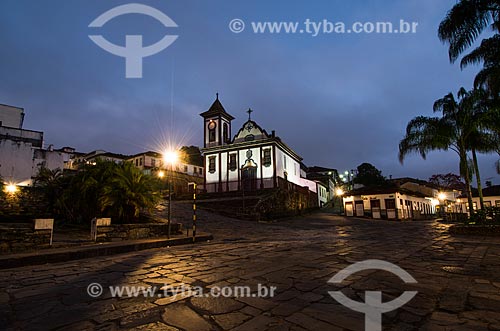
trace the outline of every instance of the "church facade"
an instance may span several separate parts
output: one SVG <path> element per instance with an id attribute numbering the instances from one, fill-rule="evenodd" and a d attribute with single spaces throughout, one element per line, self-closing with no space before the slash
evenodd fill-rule
<path id="1" fill-rule="evenodd" d="M 263 189 L 282 187 L 294 184 L 301 187 L 305 187 L 316 194 L 317 186 L 315 182 L 306 179 L 305 172 L 302 168 L 302 158 L 281 140 L 273 130 L 270 134 L 251 119 L 251 110 L 247 111 L 249 118 L 232 138 L 232 122 L 235 118 L 228 114 L 217 97 L 209 110 L 201 114 L 204 122 L 204 145 L 203 152 L 205 164 L 205 189 L 207 193 L 219 192 L 244 191 L 252 191 Z"/>

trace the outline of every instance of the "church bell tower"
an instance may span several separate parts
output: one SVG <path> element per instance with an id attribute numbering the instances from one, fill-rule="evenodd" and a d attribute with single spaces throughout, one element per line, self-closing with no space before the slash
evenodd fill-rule
<path id="1" fill-rule="evenodd" d="M 200 114 L 204 120 L 204 148 L 208 148 L 212 147 L 225 145 L 231 143 L 231 121 L 235 118 L 228 113 L 227 113 L 219 100 L 219 96 L 217 92 L 216 99 L 211 106 L 209 110 Z"/>

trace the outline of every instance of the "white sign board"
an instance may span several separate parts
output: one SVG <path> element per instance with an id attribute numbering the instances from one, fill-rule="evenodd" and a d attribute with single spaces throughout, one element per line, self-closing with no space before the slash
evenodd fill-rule
<path id="1" fill-rule="evenodd" d="M 53 235 L 54 219 L 35 219 L 34 222 L 34 230 L 51 230 L 50 243 L 50 245 L 52 245 L 53 239 Z"/>
<path id="2" fill-rule="evenodd" d="M 44 230 L 46 229 L 51 230 L 53 229 L 54 219 L 35 219 L 34 222 L 34 229 L 37 230 Z"/>
<path id="3" fill-rule="evenodd" d="M 111 224 L 111 218 L 100 218 L 96 220 L 96 226 L 110 226 Z"/>
<path id="4" fill-rule="evenodd" d="M 111 224 L 111 218 L 93 218 L 91 221 L 91 240 L 96 241 L 97 239 L 97 228 L 100 226 L 110 226 Z"/>

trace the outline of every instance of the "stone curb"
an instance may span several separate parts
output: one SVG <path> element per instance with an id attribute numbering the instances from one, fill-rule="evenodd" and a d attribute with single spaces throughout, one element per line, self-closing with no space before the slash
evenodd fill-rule
<path id="1" fill-rule="evenodd" d="M 33 265 L 37 265 L 83 259 L 102 256 L 112 255 L 149 249 L 171 246 L 184 245 L 193 243 L 192 237 L 186 237 L 184 238 L 160 239 L 137 240 L 108 243 L 104 243 L 86 246 L 63 248 L 49 249 L 37 252 L 12 254 L 0 256 L 0 269 L 5 269 Z M 196 237 L 196 243 L 214 239 L 211 234 L 203 234 Z"/>

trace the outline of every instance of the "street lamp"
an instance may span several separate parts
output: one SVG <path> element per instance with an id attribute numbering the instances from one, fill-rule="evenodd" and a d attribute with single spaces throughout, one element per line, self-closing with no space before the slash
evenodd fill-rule
<path id="1" fill-rule="evenodd" d="M 169 194 L 168 215 L 168 237 L 170 240 L 171 230 L 171 213 L 172 193 L 173 165 L 178 161 L 179 157 L 179 155 L 177 151 L 165 151 L 163 154 L 163 160 L 164 160 L 166 164 L 170 164 L 169 188 Z"/>
<path id="2" fill-rule="evenodd" d="M 341 212 L 342 214 L 344 208 L 343 203 L 343 198 L 344 192 L 341 188 L 337 188 L 335 192 L 336 196 L 340 199 L 339 200 L 341 207 L 339 211 L 341 215 Z"/>
<path id="3" fill-rule="evenodd" d="M 5 192 L 9 194 L 13 194 L 17 193 L 18 189 L 17 185 L 10 183 L 9 184 L 5 186 Z"/>

